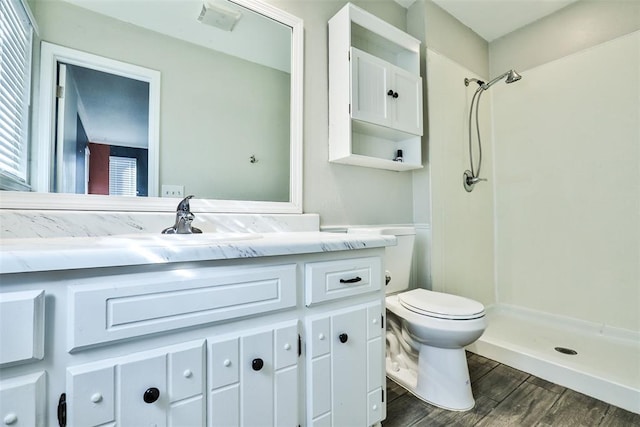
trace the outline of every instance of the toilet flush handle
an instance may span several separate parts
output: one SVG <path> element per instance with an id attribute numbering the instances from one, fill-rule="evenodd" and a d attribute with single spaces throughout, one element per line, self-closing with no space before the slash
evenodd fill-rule
<path id="1" fill-rule="evenodd" d="M 385 272 L 385 286 L 389 284 L 391 280 L 391 275 L 389 271 L 387 269 Z"/>

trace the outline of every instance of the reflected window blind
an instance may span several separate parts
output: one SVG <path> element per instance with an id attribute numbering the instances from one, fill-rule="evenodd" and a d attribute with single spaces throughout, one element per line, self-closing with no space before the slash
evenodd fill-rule
<path id="1" fill-rule="evenodd" d="M 30 20 L 21 0 L 1 0 L 0 5 L 0 172 L 2 176 L 2 188 L 15 188 L 15 185 L 25 185 L 27 180 L 29 107 L 30 93 L 31 67 L 31 54 L 33 30 Z"/>
<path id="2" fill-rule="evenodd" d="M 109 156 L 109 195 L 132 196 L 137 196 L 137 160 L 133 158 L 114 156 Z"/>

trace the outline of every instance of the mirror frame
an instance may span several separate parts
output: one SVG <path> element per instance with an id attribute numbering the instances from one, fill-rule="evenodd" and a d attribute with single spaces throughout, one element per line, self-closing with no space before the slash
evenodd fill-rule
<path id="1" fill-rule="evenodd" d="M 289 187 L 290 201 L 283 202 L 201 199 L 195 198 L 191 204 L 192 212 L 224 213 L 302 213 L 302 197 L 303 177 L 302 173 L 303 123 L 303 69 L 304 65 L 303 46 L 303 20 L 260 0 L 228 0 L 290 27 L 292 31 L 291 48 L 290 159 L 290 183 Z M 178 201 L 176 198 L 146 197 L 132 197 L 74 194 L 7 191 L 0 191 L 0 205 L 2 209 L 102 211 L 151 212 L 174 212 Z M 40 135 L 40 129 L 36 129 L 31 135 Z"/>

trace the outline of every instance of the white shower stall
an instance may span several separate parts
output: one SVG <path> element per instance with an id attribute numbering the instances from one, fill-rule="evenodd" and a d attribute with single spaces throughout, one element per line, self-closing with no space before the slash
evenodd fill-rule
<path id="1" fill-rule="evenodd" d="M 431 189 L 431 281 L 433 289 L 473 298 L 488 306 L 488 330 L 469 350 L 640 414 L 640 32 L 635 32 L 527 69 L 518 69 L 523 79 L 510 85 L 498 83 L 483 95 L 480 109 L 483 149 L 482 181 L 468 194 L 462 184 L 464 170 L 469 169 L 468 134 L 468 111 L 475 86 L 464 87 L 464 77 L 481 77 L 436 51 L 427 49 L 428 136 Z M 555 347 L 571 349 L 578 354 L 559 353 Z"/>

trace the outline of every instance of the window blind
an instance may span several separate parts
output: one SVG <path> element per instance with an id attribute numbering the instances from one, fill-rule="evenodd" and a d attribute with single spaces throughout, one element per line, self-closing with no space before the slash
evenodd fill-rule
<path id="1" fill-rule="evenodd" d="M 2 176 L 1 187 L 7 190 L 26 185 L 27 180 L 29 107 L 30 93 L 31 67 L 31 56 L 33 29 L 28 15 L 21 0 L 1 0 L 0 5 L 0 172 Z"/>
<path id="2" fill-rule="evenodd" d="M 109 156 L 109 195 L 132 196 L 137 196 L 137 159 L 133 158 L 114 156 Z"/>

